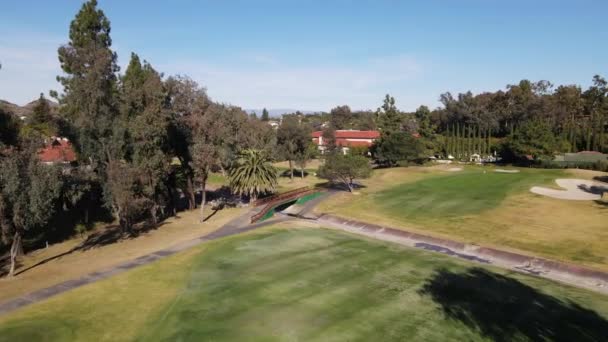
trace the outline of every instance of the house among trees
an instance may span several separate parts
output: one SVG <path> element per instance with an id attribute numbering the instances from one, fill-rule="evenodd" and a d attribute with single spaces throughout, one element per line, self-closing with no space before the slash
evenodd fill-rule
<path id="1" fill-rule="evenodd" d="M 269 125 L 274 129 L 278 129 L 278 126 L 279 128 L 281 122 L 279 121 L 281 120 L 269 120 L 267 121 L 268 125 Z"/>
<path id="2" fill-rule="evenodd" d="M 71 142 L 67 138 L 59 137 L 52 137 L 45 147 L 41 149 L 38 153 L 41 162 L 48 165 L 61 164 L 70 164 L 76 161 L 76 155 L 73 148 Z"/>
<path id="3" fill-rule="evenodd" d="M 342 148 L 342 150 L 345 154 L 350 148 L 357 147 L 371 147 L 375 140 L 377 140 L 380 136 L 380 132 L 375 130 L 335 130 L 335 145 Z M 325 150 L 328 142 L 326 140 L 323 136 L 323 131 L 315 131 L 311 133 L 313 142 L 321 153 Z"/>

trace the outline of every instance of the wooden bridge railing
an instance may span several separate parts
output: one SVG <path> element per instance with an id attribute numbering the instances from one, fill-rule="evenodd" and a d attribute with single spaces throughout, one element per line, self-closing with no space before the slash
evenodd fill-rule
<path id="1" fill-rule="evenodd" d="M 296 194 L 310 190 L 314 188 L 310 187 L 306 186 L 308 187 L 303 187 L 295 189 L 285 192 L 273 195 L 263 198 L 256 200 L 254 204 L 256 207 L 267 203 L 272 202 L 280 198 L 294 194 Z"/>
<path id="2" fill-rule="evenodd" d="M 251 217 L 251 223 L 255 223 L 276 207 L 276 206 L 281 204 L 290 200 L 296 199 L 304 195 L 317 191 L 312 187 L 303 187 L 264 198 L 255 202 L 255 206 L 259 206 L 263 204 L 266 204 L 260 212 L 256 214 Z"/>

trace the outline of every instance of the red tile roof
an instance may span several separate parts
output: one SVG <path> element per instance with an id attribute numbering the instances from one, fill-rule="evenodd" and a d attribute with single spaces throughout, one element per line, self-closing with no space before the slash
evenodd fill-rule
<path id="1" fill-rule="evenodd" d="M 338 130 L 334 132 L 337 139 L 341 138 L 346 139 L 376 139 L 380 137 L 380 131 L 372 131 L 350 130 Z M 312 133 L 312 138 L 319 138 L 324 133 L 321 131 L 316 131 Z"/>
<path id="2" fill-rule="evenodd" d="M 76 161 L 76 155 L 74 151 L 70 142 L 65 138 L 54 138 L 46 147 L 42 149 L 38 152 L 41 162 L 48 163 L 67 163 Z"/>

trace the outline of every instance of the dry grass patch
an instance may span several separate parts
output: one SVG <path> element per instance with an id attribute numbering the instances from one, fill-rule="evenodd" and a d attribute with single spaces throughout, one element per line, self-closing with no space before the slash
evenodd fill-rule
<path id="1" fill-rule="evenodd" d="M 97 246 L 86 250 L 69 252 L 83 242 L 84 238 L 76 238 L 26 255 L 22 261 L 23 265 L 16 272 L 21 271 L 49 259 L 49 261 L 28 270 L 12 278 L 6 278 L 0 279 L 0 302 L 72 279 L 80 277 L 92 272 L 104 269 L 121 263 L 207 234 L 217 229 L 235 217 L 244 213 L 247 208 L 232 208 L 219 211 L 203 224 L 199 222 L 199 210 L 181 212 L 177 218 L 171 218 L 167 220 L 156 229 L 144 233 L 135 238 L 122 239 L 110 244 Z"/>

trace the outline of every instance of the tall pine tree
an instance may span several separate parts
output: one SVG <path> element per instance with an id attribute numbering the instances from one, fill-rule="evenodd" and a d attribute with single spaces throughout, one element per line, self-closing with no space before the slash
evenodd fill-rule
<path id="1" fill-rule="evenodd" d="M 64 75 L 58 77 L 58 81 L 64 86 L 64 93 L 59 99 L 62 105 L 62 111 L 73 125 L 74 139 L 79 152 L 81 161 L 91 163 L 95 167 L 101 166 L 112 157 L 111 139 L 113 122 L 117 112 L 116 89 L 116 74 L 119 69 L 116 63 L 117 56 L 111 48 L 110 22 L 101 9 L 97 9 L 97 0 L 89 0 L 83 4 L 70 26 L 69 42 L 58 49 L 59 59 Z"/>

